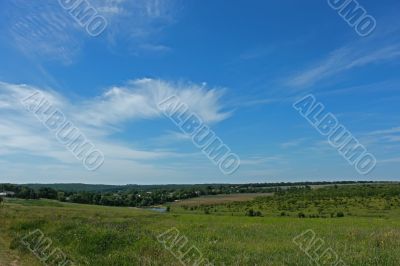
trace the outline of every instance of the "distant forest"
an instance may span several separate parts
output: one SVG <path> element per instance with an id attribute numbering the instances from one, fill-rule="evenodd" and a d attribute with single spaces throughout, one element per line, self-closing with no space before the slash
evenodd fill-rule
<path id="1" fill-rule="evenodd" d="M 57 200 L 65 202 L 111 206 L 143 207 L 157 205 L 184 199 L 193 198 L 206 195 L 211 195 L 241 193 L 264 193 L 279 192 L 283 191 L 289 187 L 300 187 L 322 185 L 337 185 L 374 183 L 370 181 L 340 181 L 338 182 L 325 182 L 265 183 L 237 184 L 205 184 L 183 185 L 174 184 L 164 185 L 126 185 L 122 186 L 104 185 L 76 184 L 27 184 L 23 185 L 9 184 L 0 184 L 0 192 L 7 191 L 16 193 L 13 197 L 25 199 L 37 199 L 41 198 Z"/>

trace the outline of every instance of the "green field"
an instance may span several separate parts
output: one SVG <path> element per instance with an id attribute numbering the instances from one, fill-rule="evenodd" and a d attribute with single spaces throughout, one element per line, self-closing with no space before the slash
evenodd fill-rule
<path id="1" fill-rule="evenodd" d="M 176 228 L 181 236 L 187 237 L 188 243 L 182 248 L 182 252 L 194 246 L 214 265 L 317 265 L 291 240 L 310 228 L 323 243 L 319 250 L 309 250 L 320 254 L 330 247 L 345 264 L 339 265 L 400 265 L 400 209 L 396 186 L 393 191 L 387 186 L 383 188 L 368 188 L 358 196 L 349 188 L 343 193 L 327 197 L 329 191 L 309 192 L 300 191 L 280 195 L 257 198 L 251 201 L 234 203 L 228 202 L 212 207 L 202 202 L 196 209 L 184 208 L 172 205 L 171 213 L 159 213 L 135 208 L 109 207 L 63 203 L 47 200 L 8 200 L 0 210 L 0 265 L 43 265 L 35 255 L 22 244 L 21 239 L 28 233 L 40 228 L 44 235 L 52 240 L 52 247 L 58 247 L 77 265 L 182 265 L 178 259 L 157 240 L 157 236 L 172 228 Z M 249 208 L 260 209 L 263 217 L 249 217 L 244 214 Z M 343 211 L 344 217 L 338 218 L 336 213 Z M 302 212 L 306 218 L 299 218 L 298 212 Z M 202 210 L 206 208 L 210 210 L 207 215 Z M 369 194 L 369 191 L 381 191 L 381 192 Z M 286 215 L 281 215 L 284 208 Z M 351 198 L 348 193 L 354 194 Z M 301 196 L 302 201 L 297 200 Z"/>

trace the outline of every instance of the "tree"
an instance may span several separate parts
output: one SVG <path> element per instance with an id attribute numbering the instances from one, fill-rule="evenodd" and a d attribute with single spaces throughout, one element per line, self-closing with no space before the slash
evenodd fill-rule
<path id="1" fill-rule="evenodd" d="M 4 198 L 0 197 L 0 206 L 3 206 L 3 199 Z"/>
<path id="2" fill-rule="evenodd" d="M 51 188 L 45 187 L 41 188 L 40 188 L 38 193 L 39 197 L 40 198 L 53 199 L 57 199 L 57 191 Z"/>
<path id="3" fill-rule="evenodd" d="M 16 195 L 17 198 L 30 199 L 37 199 L 38 197 L 38 196 L 34 190 L 30 188 L 26 187 L 22 187 L 18 193 Z"/>
<path id="4" fill-rule="evenodd" d="M 66 201 L 65 192 L 63 192 L 59 191 L 58 193 L 57 191 L 57 200 L 62 201 L 60 202 L 64 202 Z"/>

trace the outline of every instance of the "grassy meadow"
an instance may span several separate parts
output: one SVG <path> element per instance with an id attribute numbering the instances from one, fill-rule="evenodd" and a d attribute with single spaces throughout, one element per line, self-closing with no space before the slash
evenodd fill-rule
<path id="1" fill-rule="evenodd" d="M 29 200 L 7 199 L 0 209 L 0 265 L 44 265 L 20 241 L 27 233 L 39 229 L 52 240 L 52 246 L 60 248 L 76 265 L 182 265 L 180 261 L 157 240 L 157 236 L 174 227 L 189 240 L 187 246 L 195 246 L 214 265 L 317 265 L 291 240 L 308 229 L 313 230 L 318 238 L 324 240 L 323 245 L 318 252 L 331 248 L 346 263 L 340 265 L 400 265 L 400 207 L 398 197 L 393 194 L 369 193 L 370 189 L 365 190 L 366 194 L 354 193 L 350 187 L 348 193 L 341 193 L 330 197 L 326 196 L 329 191 L 322 190 L 316 194 L 313 190 L 271 196 L 252 198 L 247 201 L 236 202 L 226 201 L 200 201 L 197 205 L 189 201 L 186 207 L 180 203 L 171 205 L 171 212 L 161 213 L 136 208 L 99 206 L 65 203 L 49 200 Z M 260 210 L 263 216 L 253 217 L 245 215 L 249 208 Z M 337 212 L 343 212 L 343 217 L 337 217 Z M 298 212 L 304 213 L 304 218 L 299 217 Z"/>

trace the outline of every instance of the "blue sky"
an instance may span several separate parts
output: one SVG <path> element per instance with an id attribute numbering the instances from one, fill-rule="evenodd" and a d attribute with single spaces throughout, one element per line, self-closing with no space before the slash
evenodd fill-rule
<path id="1" fill-rule="evenodd" d="M 42 1 L 14 0 L 0 3 L 0 174 L 0 182 L 43 182 L 47 183 L 70 182 L 118 184 L 191 183 L 225 182 L 229 183 L 331 180 L 398 180 L 400 167 L 400 75 L 400 40 L 399 1 L 358 1 L 377 22 L 377 28 L 368 37 L 361 37 L 324 1 L 261 1 L 106 0 L 88 0 L 107 21 L 107 29 L 97 37 L 91 37 L 57 1 Z M 241 167 L 232 175 L 223 175 L 173 123 L 154 108 L 154 98 L 170 94 L 180 95 L 189 105 L 241 159 Z M 327 107 L 378 160 L 375 170 L 365 177 L 361 175 L 302 117 L 292 107 L 293 101 L 311 92 Z M 19 99 L 34 89 L 41 91 L 105 154 L 104 166 L 91 173 L 30 113 L 23 109 Z"/>

